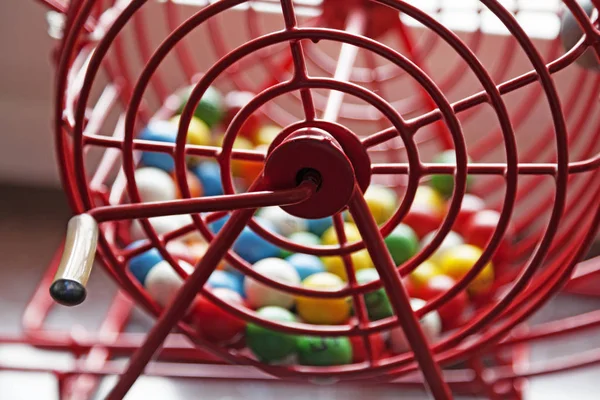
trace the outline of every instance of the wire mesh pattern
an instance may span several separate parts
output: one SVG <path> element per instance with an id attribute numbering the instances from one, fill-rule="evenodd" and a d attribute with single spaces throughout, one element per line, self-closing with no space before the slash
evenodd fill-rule
<path id="1" fill-rule="evenodd" d="M 600 50 L 597 11 L 588 16 L 576 1 L 565 1 L 558 13 L 571 13 L 584 34 L 574 47 L 563 52 L 558 39 L 542 43 L 528 34 L 518 20 L 520 1 L 509 7 L 497 0 L 476 1 L 476 15 L 492 15 L 510 35 L 490 42 L 479 25 L 472 33 L 456 32 L 412 2 L 385 0 L 375 2 L 349 1 L 343 12 L 337 0 L 317 2 L 223 0 L 212 2 L 170 2 L 75 0 L 69 3 L 45 1 L 52 9 L 65 14 L 57 60 L 54 128 L 62 181 L 74 213 L 88 213 L 100 223 L 98 256 L 111 276 L 134 301 L 159 317 L 145 341 L 132 345 L 132 358 L 109 398 L 123 397 L 175 326 L 200 347 L 194 361 L 206 361 L 206 352 L 228 363 L 253 366 L 274 376 L 290 379 L 318 379 L 390 381 L 420 370 L 435 399 L 450 398 L 450 387 L 461 384 L 461 374 L 439 368 L 466 361 L 492 398 L 504 382 L 544 372 L 532 369 L 521 374 L 502 365 L 483 378 L 484 365 L 472 355 L 494 350 L 501 365 L 501 353 L 525 342 L 599 325 L 597 313 L 524 330 L 517 327 L 569 281 L 576 265 L 588 249 L 600 225 L 600 127 L 596 109 L 600 75 L 575 65 L 588 49 Z M 252 217 L 258 207 L 302 204 L 318 190 L 312 180 L 285 190 L 275 190 L 261 177 L 245 192 L 235 188 L 230 167 L 234 159 L 255 163 L 269 162 L 267 153 L 232 148 L 244 121 L 259 112 L 282 127 L 281 137 L 305 128 L 350 132 L 369 156 L 370 165 L 356 170 L 369 180 L 394 186 L 402 201 L 392 217 L 379 228 L 369 213 L 359 181 L 348 206 L 363 239 L 349 244 L 344 234 L 342 213 L 333 215 L 339 246 L 303 246 L 263 228 Z M 366 362 L 332 367 L 266 365 L 240 351 L 240 344 L 216 345 L 203 339 L 181 319 L 197 292 L 234 316 L 278 331 L 299 334 L 363 337 L 368 357 Z M 401 280 L 431 256 L 455 223 L 466 191 L 467 175 L 481 177 L 473 190 L 502 215 L 480 259 L 455 286 L 413 313 Z M 299 323 L 281 324 L 261 318 L 248 309 L 228 304 L 202 287 L 223 256 L 231 266 L 255 280 L 294 295 L 324 298 L 352 298 L 357 321 L 343 326 L 321 326 Z M 263 238 L 284 249 L 320 256 L 343 256 L 348 285 L 339 291 L 319 291 L 283 284 L 260 274 L 229 248 L 246 224 Z M 435 174 L 453 174 L 455 187 L 444 220 L 431 243 L 398 268 L 393 264 L 382 241 L 409 213 L 418 186 Z M 478 309 L 468 322 L 439 341 L 428 345 L 417 320 L 462 293 L 490 260 L 509 231 L 518 233 L 509 264 L 495 282 L 496 297 Z M 222 147 L 190 145 L 185 140 L 195 106 L 211 84 L 257 93 L 235 116 L 225 131 Z M 169 308 L 163 312 L 126 270 L 127 261 L 154 247 L 186 282 Z M 134 174 L 141 150 L 169 154 L 175 162 L 175 177 L 183 200 L 142 204 Z M 225 195 L 209 198 L 192 198 L 186 175 L 186 160 L 191 155 L 217 160 Z M 180 117 L 176 144 L 137 140 L 137 133 L 151 119 L 172 116 L 179 105 L 172 91 L 193 82 L 194 87 Z M 210 244 L 206 254 L 189 277 L 166 247 L 169 242 L 197 230 Z M 367 335 L 402 325 L 413 351 L 378 360 L 373 357 Z M 369 321 L 362 295 L 384 286 L 397 315 L 378 321 Z M 383 279 L 366 284 L 357 284 L 350 254 L 366 247 Z M 191 214 L 190 225 L 159 236 L 147 218 L 174 214 Z M 143 245 L 129 250 L 123 221 L 138 219 L 147 237 Z M 429 162 L 432 151 L 450 149 L 456 153 L 456 166 Z M 545 370 L 550 372 L 600 361 L 588 355 Z M 245 31 L 235 45 L 227 42 L 226 31 L 239 22 Z M 230 212 L 232 217 L 216 236 L 207 225 Z M 100 155 L 98 165 L 89 161 L 94 152 Z M 160 22 L 165 33 L 162 37 L 154 26 Z M 215 57 L 197 54 L 211 48 Z M 253 73 L 257 65 L 265 71 Z"/>

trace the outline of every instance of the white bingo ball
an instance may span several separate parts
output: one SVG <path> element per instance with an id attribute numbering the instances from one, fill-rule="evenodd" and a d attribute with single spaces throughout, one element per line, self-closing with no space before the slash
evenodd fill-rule
<path id="1" fill-rule="evenodd" d="M 183 284 L 183 280 L 171 266 L 167 261 L 161 261 L 150 270 L 145 281 L 145 288 L 150 297 L 152 297 L 161 307 L 165 307 L 173 298 Z M 180 266 L 188 273 L 192 273 L 193 267 L 189 264 L 183 261 L 180 261 Z"/>
<path id="2" fill-rule="evenodd" d="M 163 235 L 181 228 L 193 222 L 192 217 L 186 214 L 184 215 L 171 215 L 149 218 L 149 221 L 151 225 L 155 230 L 158 235 Z M 130 231 L 131 239 L 134 240 L 140 240 L 146 238 L 146 235 L 139 220 L 134 220 L 131 225 Z M 179 240 L 188 240 L 203 241 L 201 234 L 196 230 L 195 230 L 187 234 L 179 237 Z"/>
<path id="3" fill-rule="evenodd" d="M 441 332 L 442 326 L 440 317 L 437 311 L 432 311 L 421 318 L 420 322 L 421 328 L 427 340 L 430 344 L 438 338 Z M 401 327 L 398 327 L 391 330 L 390 335 L 390 347 L 392 352 L 396 354 L 406 352 L 410 350 L 410 346 Z M 421 308 L 427 303 L 423 300 L 414 298 L 410 300 L 412 309 L 416 311 Z"/>
<path id="4" fill-rule="evenodd" d="M 442 242 L 438 247 L 434 253 L 430 256 L 429 260 L 438 265 L 444 253 L 448 250 L 458 246 L 464 244 L 464 240 L 462 236 L 451 230 L 444 238 Z M 421 248 L 423 248 L 427 245 L 431 243 L 434 237 L 437 233 L 437 231 L 433 231 L 424 236 L 421 242 Z"/>
<path id="5" fill-rule="evenodd" d="M 260 210 L 257 215 L 262 218 L 271 222 L 275 227 L 278 233 L 286 237 L 288 237 L 294 233 L 307 230 L 307 222 L 303 219 L 289 214 L 280 207 L 267 207 Z"/>
<path id="6" fill-rule="evenodd" d="M 135 179 L 140 198 L 142 202 L 154 202 L 175 200 L 177 197 L 176 187 L 175 183 L 169 174 L 161 169 L 150 167 L 144 167 L 136 170 L 135 173 Z"/>
<path id="7" fill-rule="evenodd" d="M 289 309 L 294 306 L 295 300 L 293 295 L 281 291 L 268 286 L 253 279 L 247 276 L 244 282 L 244 287 L 247 301 L 250 307 L 257 309 L 266 306 L 277 306 Z M 252 268 L 256 272 L 272 280 L 292 285 L 300 285 L 300 278 L 296 270 L 291 264 L 284 260 L 276 258 L 266 258 L 255 263 Z"/>

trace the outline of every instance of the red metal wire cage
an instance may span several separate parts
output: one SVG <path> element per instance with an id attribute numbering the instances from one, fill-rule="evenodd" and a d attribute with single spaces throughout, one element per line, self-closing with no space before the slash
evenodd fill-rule
<path id="1" fill-rule="evenodd" d="M 597 259 L 577 264 L 586 254 L 600 225 L 600 123 L 596 109 L 600 78 L 593 64 L 586 70 L 577 65 L 592 51 L 600 52 L 598 14 L 571 0 L 552 16 L 572 15 L 583 34 L 573 47 L 564 51 L 558 38 L 544 41 L 527 32 L 519 21 L 521 8 L 508 9 L 498 0 L 480 0 L 473 12 L 478 25 L 469 33 L 449 28 L 443 19 L 408 2 L 393 0 L 254 1 L 238 0 L 168 2 L 77 0 L 69 2 L 43 1 L 62 17 L 57 28 L 61 39 L 53 55 L 57 64 L 54 131 L 62 181 L 74 214 L 89 214 L 99 225 L 97 257 L 123 292 L 116 297 L 106 320 L 106 329 L 121 331 L 134 302 L 158 317 L 148 336 L 125 334 L 107 340 L 101 333 L 83 340 L 43 330 L 41 321 L 53 305 L 46 292 L 58 265 L 58 253 L 24 317 L 27 343 L 47 348 L 66 350 L 98 360 L 101 366 L 81 364 L 69 371 L 57 371 L 62 391 L 72 377 L 120 374 L 109 399 L 122 398 L 150 362 L 146 373 L 173 376 L 203 376 L 188 363 L 242 365 L 284 379 L 386 382 L 427 387 L 436 399 L 451 398 L 451 391 L 474 390 L 491 398 L 519 398 L 522 378 L 600 363 L 598 351 L 580 354 L 558 362 L 514 368 L 522 344 L 600 326 L 600 313 L 594 312 L 527 328 L 520 324 L 560 290 L 600 295 L 594 273 L 599 267 Z M 207 342 L 181 319 L 197 292 L 234 316 L 286 333 L 363 337 L 368 356 L 365 362 L 332 367 L 266 365 L 249 356 L 234 343 L 225 346 Z M 480 260 L 454 287 L 413 313 L 401 279 L 431 256 L 455 223 L 466 189 L 467 174 L 479 177 L 474 192 L 502 214 Z M 353 298 L 357 320 L 345 326 L 319 326 L 301 323 L 281 324 L 258 317 L 253 311 L 224 302 L 202 287 L 223 257 L 234 268 L 264 284 L 298 296 L 328 298 Z M 259 274 L 229 248 L 245 225 L 281 248 L 322 256 L 344 255 L 349 283 L 342 290 L 326 292 L 287 285 Z M 397 269 L 382 240 L 408 215 L 418 186 L 433 174 L 452 174 L 455 184 L 447 213 L 433 241 Z M 507 233 L 516 233 L 509 262 L 499 275 L 493 289 L 469 321 L 435 343 L 427 343 L 417 319 L 459 295 L 492 258 Z M 305 247 L 261 227 L 252 217 L 258 207 L 278 205 L 301 216 L 332 215 L 345 204 L 360 230 L 362 241 L 347 243 L 340 211 L 333 215 L 340 245 Z M 210 85 L 258 93 L 235 116 L 226 130 L 222 147 L 187 145 L 186 132 L 196 106 Z M 154 246 L 186 282 L 169 307 L 162 311 L 125 269 L 128 260 Z M 141 203 L 134 175 L 141 149 L 170 154 L 175 162 L 175 176 L 183 199 L 162 203 Z M 187 156 L 211 157 L 219 163 L 225 196 L 192 198 L 186 175 Z M 195 84 L 181 115 L 175 144 L 151 142 L 135 138 L 150 118 L 172 116 L 179 105 L 171 93 L 191 83 Z M 267 152 L 232 148 L 243 122 L 258 113 L 284 128 Z M 402 201 L 388 222 L 378 227 L 361 195 L 372 180 L 395 188 Z M 189 277 L 166 244 L 193 231 L 199 232 L 211 245 Z M 376 361 L 370 352 L 369 334 L 386 330 L 401 325 L 413 350 Z M 379 321 L 369 321 L 361 295 L 382 286 L 387 292 L 396 315 Z M 382 279 L 368 284 L 357 284 L 349 254 L 367 248 Z M 230 170 L 233 159 L 264 165 L 263 173 L 246 192 L 235 188 Z M 159 236 L 147 218 L 173 214 L 191 214 L 191 224 Z M 137 218 L 147 236 L 143 245 L 131 250 L 125 225 Z M 456 153 L 456 166 L 431 163 L 432 153 L 449 148 Z M 505 31 L 497 36 L 484 34 L 484 15 L 498 21 Z M 227 213 L 232 216 L 216 236 L 207 226 Z M 301 161 L 317 172 L 296 182 L 297 167 Z M 132 356 L 124 370 L 107 360 L 120 353 Z M 318 186 L 322 176 L 329 174 L 339 185 L 334 189 Z M 292 140 L 300 131 L 315 136 L 303 147 Z M 256 376 L 231 369 L 242 378 Z M 433 12 L 445 11 L 440 2 Z"/>

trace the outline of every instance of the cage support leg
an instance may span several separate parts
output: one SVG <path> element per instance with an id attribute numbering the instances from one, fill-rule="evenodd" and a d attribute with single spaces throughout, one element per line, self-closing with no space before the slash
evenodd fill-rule
<path id="1" fill-rule="evenodd" d="M 142 345 L 133 355 L 125 371 L 119 378 L 118 382 L 107 397 L 107 400 L 119 400 L 124 397 L 162 344 L 177 322 L 181 319 L 200 288 L 204 285 L 219 262 L 241 232 L 254 213 L 256 209 L 242 209 L 234 212 L 221 231 L 216 236 L 207 250 L 204 256 L 194 271 L 188 278 L 169 307 L 165 309 Z"/>
<path id="2" fill-rule="evenodd" d="M 400 321 L 402 328 L 420 366 L 432 395 L 437 400 L 453 399 L 447 383 L 443 379 L 441 369 L 433 357 L 428 344 L 410 304 L 408 295 L 402 284 L 400 276 L 394 263 L 359 187 L 356 185 L 354 194 L 349 204 L 350 210 L 376 268 L 383 282 L 393 308 Z"/>

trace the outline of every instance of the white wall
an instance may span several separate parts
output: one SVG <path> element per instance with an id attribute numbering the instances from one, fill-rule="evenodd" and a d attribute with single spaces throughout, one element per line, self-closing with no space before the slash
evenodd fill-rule
<path id="1" fill-rule="evenodd" d="M 51 119 L 53 72 L 50 60 L 50 54 L 54 41 L 48 37 L 45 16 L 46 8 L 31 0 L 5 0 L 0 2 L 0 103 L 0 181 L 46 185 L 58 185 L 57 165 L 54 161 L 53 139 L 50 127 Z"/>

